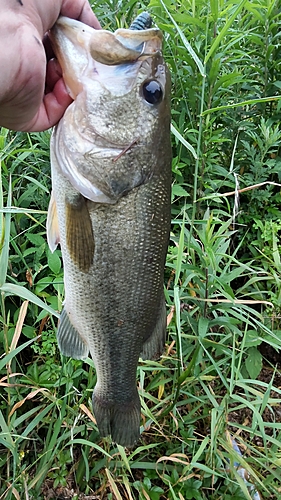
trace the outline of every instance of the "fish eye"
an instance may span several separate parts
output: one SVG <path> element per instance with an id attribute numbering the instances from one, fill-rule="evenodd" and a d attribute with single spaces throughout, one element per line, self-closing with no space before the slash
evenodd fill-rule
<path id="1" fill-rule="evenodd" d="M 163 91 L 160 85 L 157 81 L 153 80 L 144 83 L 142 89 L 143 96 L 146 101 L 150 104 L 154 104 L 154 105 L 158 104 L 162 101 L 163 97 Z"/>

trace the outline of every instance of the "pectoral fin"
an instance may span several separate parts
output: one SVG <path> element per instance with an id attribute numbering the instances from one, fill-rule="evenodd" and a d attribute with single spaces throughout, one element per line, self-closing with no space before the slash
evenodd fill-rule
<path id="1" fill-rule="evenodd" d="M 75 359 L 84 359 L 88 358 L 89 348 L 86 341 L 82 337 L 72 324 L 71 321 L 70 316 L 64 308 L 61 314 L 60 321 L 57 333 L 58 344 L 60 351 L 63 355 L 71 357 Z"/>
<path id="2" fill-rule="evenodd" d="M 59 229 L 57 211 L 56 202 L 52 192 L 49 205 L 47 219 L 47 239 L 49 247 L 52 253 L 53 252 L 54 252 L 57 247 L 57 246 L 60 241 Z"/>
<path id="3" fill-rule="evenodd" d="M 66 241 L 68 250 L 72 259 L 78 267 L 81 272 L 87 273 L 93 261 L 94 251 L 95 247 L 93 230 L 89 212 L 87 200 L 81 195 L 78 193 L 74 200 L 66 200 Z"/>

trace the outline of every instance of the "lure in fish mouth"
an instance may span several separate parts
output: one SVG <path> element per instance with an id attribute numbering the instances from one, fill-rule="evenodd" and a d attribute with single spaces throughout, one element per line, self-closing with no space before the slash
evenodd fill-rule
<path id="1" fill-rule="evenodd" d="M 150 16 L 143 13 L 134 21 L 129 29 L 120 29 L 113 33 L 103 30 L 96 30 L 77 21 L 63 17 L 58 20 L 50 35 L 55 53 L 61 65 L 65 82 L 73 101 L 54 130 L 51 142 L 52 193 L 47 222 L 48 241 L 52 252 L 60 242 L 64 266 L 65 300 L 57 334 L 61 354 L 83 360 L 91 353 L 97 373 L 97 382 L 93 396 L 93 409 L 101 436 L 111 435 L 114 441 L 124 446 L 132 446 L 140 436 L 140 402 L 136 385 L 136 372 L 139 357 L 150 359 L 159 357 L 163 350 L 166 333 L 166 310 L 163 289 L 163 279 L 170 224 L 171 151 L 170 140 L 170 77 L 162 55 L 162 34 L 158 28 L 152 28 Z"/>
<path id="2" fill-rule="evenodd" d="M 81 71 L 84 73 L 90 55 L 96 63 L 100 63 L 108 66 L 125 65 L 146 59 L 152 56 L 157 52 L 161 52 L 162 44 L 162 32 L 157 28 L 151 28 L 151 18 L 148 13 L 144 12 L 137 17 L 131 25 L 129 29 L 118 29 L 114 33 L 104 30 L 96 30 L 78 21 L 61 16 L 51 31 L 50 36 L 55 53 L 63 70 L 63 76 L 70 93 L 74 99 L 77 94 L 77 90 L 81 90 L 81 86 L 77 87 L 77 79 L 80 84 Z M 70 42 L 75 46 L 75 51 L 68 51 Z M 75 78 L 72 74 L 74 67 L 74 63 L 76 65 Z M 112 72 L 109 71 L 108 77 L 112 77 Z M 87 52 L 87 58 L 85 52 L 85 48 Z"/>

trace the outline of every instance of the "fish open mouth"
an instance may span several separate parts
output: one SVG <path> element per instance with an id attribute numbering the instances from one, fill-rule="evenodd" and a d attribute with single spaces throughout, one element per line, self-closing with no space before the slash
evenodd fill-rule
<path id="1" fill-rule="evenodd" d="M 89 64 L 96 63 L 96 72 L 100 71 L 99 64 L 103 65 L 103 72 L 110 74 L 110 67 L 122 66 L 122 71 L 130 73 L 126 66 L 133 66 L 133 63 L 140 62 L 161 52 L 163 35 L 161 31 L 157 28 L 146 27 L 151 25 L 151 19 L 148 13 L 143 13 L 136 18 L 129 29 L 118 29 L 114 33 L 104 30 L 96 30 L 76 20 L 61 16 L 53 27 L 50 32 L 50 38 L 56 56 L 62 68 L 64 78 L 70 94 L 74 100 L 81 90 L 81 85 L 79 81 L 79 76 L 83 75 Z M 93 60 L 89 63 L 89 57 Z"/>

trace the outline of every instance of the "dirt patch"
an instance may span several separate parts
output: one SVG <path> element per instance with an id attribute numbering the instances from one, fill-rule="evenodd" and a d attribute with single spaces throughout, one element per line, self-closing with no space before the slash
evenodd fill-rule
<path id="1" fill-rule="evenodd" d="M 263 381 L 266 385 L 272 383 L 274 388 L 270 393 L 269 397 L 271 401 L 266 406 L 262 414 L 262 418 L 266 431 L 266 435 L 271 436 L 273 435 L 274 431 L 273 427 L 267 426 L 266 423 L 281 423 L 281 406 L 280 402 L 281 396 L 275 389 L 281 389 L 281 374 L 278 370 L 274 375 L 274 370 L 268 367 L 264 367 L 256 380 Z M 229 411 L 228 420 L 231 424 L 231 428 L 235 430 L 235 423 L 250 428 L 252 427 L 253 413 L 249 407 L 245 406 L 243 409 L 236 411 Z M 248 432 L 237 427 L 236 433 L 240 435 L 246 441 L 250 438 L 249 433 Z M 262 447 L 264 446 L 263 440 L 257 435 L 253 438 L 252 442 L 255 446 Z M 264 394 L 266 388 L 257 385 L 256 390 Z M 242 389 L 239 392 L 243 397 L 243 393 Z M 245 400 L 248 398 L 245 394 Z M 276 400 L 276 403 L 273 401 Z"/>
<path id="2" fill-rule="evenodd" d="M 281 354 L 275 349 L 271 346 L 264 342 L 259 346 L 259 351 L 260 351 L 264 359 L 274 366 L 275 366 L 280 369 L 281 369 Z"/>
<path id="3" fill-rule="evenodd" d="M 53 480 L 46 480 L 43 485 L 42 492 L 44 500 L 102 500 L 101 496 L 95 494 L 87 495 L 78 491 L 69 485 L 69 487 L 61 487 L 53 488 Z"/>

